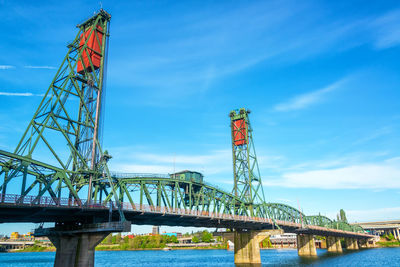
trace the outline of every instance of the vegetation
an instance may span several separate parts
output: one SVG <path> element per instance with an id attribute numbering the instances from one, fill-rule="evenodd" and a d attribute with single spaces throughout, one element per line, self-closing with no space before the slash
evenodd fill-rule
<path id="1" fill-rule="evenodd" d="M 264 239 L 261 243 L 261 247 L 264 248 L 272 248 L 273 246 L 271 240 L 270 242 L 270 238 L 268 235 L 268 237 Z"/>
<path id="2" fill-rule="evenodd" d="M 32 245 L 34 246 L 28 246 L 21 250 L 18 250 L 18 252 L 41 252 L 50 251 L 54 251 L 56 250 L 55 247 L 51 246 L 52 247 L 47 247 L 41 246 L 37 244 Z"/>
<path id="3" fill-rule="evenodd" d="M 377 242 L 377 246 L 378 245 L 382 247 L 396 247 L 400 246 L 400 241 L 395 239 L 395 237 L 390 233 L 391 234 L 386 234 L 382 236 L 381 237 L 381 241 Z"/>
<path id="4" fill-rule="evenodd" d="M 162 248 L 166 247 L 166 243 L 178 243 L 176 236 L 154 235 L 156 236 L 137 236 L 130 238 L 127 236 L 122 239 L 121 235 L 119 234 L 112 236 L 111 234 L 107 237 L 106 237 L 96 249 L 101 250 L 118 250 L 141 249 L 149 249 Z"/>
<path id="5" fill-rule="evenodd" d="M 110 234 L 96 248 L 98 250 L 125 250 L 148 249 L 158 249 L 166 247 L 166 243 L 178 243 L 178 240 L 176 236 L 157 235 L 151 236 L 126 236 L 122 239 L 121 234 L 114 235 Z M 187 233 L 182 236 L 188 237 L 192 236 L 192 243 L 199 243 L 201 242 L 210 243 L 214 241 L 213 236 L 211 233 L 205 230 L 191 234 Z M 227 244 L 218 245 L 214 245 L 210 244 L 210 247 L 215 248 L 225 248 Z"/>
<path id="6" fill-rule="evenodd" d="M 346 215 L 344 210 L 342 209 L 341 208 L 338 215 L 337 213 L 337 221 L 341 221 L 347 223 L 348 223 Z"/>

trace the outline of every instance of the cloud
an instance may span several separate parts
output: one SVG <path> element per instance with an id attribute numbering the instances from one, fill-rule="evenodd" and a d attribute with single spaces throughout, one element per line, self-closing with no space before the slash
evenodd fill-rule
<path id="1" fill-rule="evenodd" d="M 16 67 L 15 66 L 9 65 L 0 65 L 0 70 L 12 69 Z"/>
<path id="2" fill-rule="evenodd" d="M 400 214 L 400 207 L 388 207 L 386 208 L 373 209 L 359 210 L 346 210 L 346 216 L 350 222 L 367 222 L 389 220 L 397 220 L 399 219 L 398 214 Z"/>
<path id="3" fill-rule="evenodd" d="M 21 96 L 25 97 L 38 96 L 43 96 L 43 94 L 34 94 L 29 92 L 23 93 L 6 92 L 0 92 L 0 96 Z"/>
<path id="4" fill-rule="evenodd" d="M 24 68 L 33 69 L 56 69 L 56 67 L 50 66 L 33 66 L 27 65 L 29 66 L 24 66 Z"/>
<path id="5" fill-rule="evenodd" d="M 318 90 L 303 94 L 296 96 L 288 101 L 278 104 L 274 108 L 274 110 L 280 112 L 286 112 L 296 110 L 304 109 L 314 104 L 321 102 L 327 94 L 341 87 L 347 80 L 347 78 L 344 78 L 328 86 Z"/>
<path id="6" fill-rule="evenodd" d="M 356 164 L 332 169 L 320 169 L 301 172 L 294 172 L 284 173 L 281 179 L 266 181 L 264 185 L 298 188 L 309 188 L 332 189 L 387 189 L 400 188 L 400 157 L 396 157 L 381 162 L 375 163 Z"/>
<path id="7" fill-rule="evenodd" d="M 358 145 L 374 140 L 383 136 L 385 136 L 392 133 L 393 131 L 392 127 L 388 126 L 386 126 L 372 132 L 372 133 L 364 137 L 359 139 L 352 144 L 354 145 Z"/>
<path id="8" fill-rule="evenodd" d="M 370 25 L 375 34 L 375 48 L 380 49 L 384 49 L 392 47 L 400 44 L 400 9 L 397 9 L 384 14 L 371 22 Z"/>
<path id="9" fill-rule="evenodd" d="M 118 163 L 111 163 L 111 169 L 120 172 L 130 172 L 139 173 L 143 172 L 148 173 L 173 173 L 175 167 L 175 171 L 179 171 L 187 169 L 198 171 L 208 175 L 229 172 L 232 170 L 232 158 L 230 150 L 221 150 L 211 151 L 208 153 L 202 155 L 188 154 L 170 154 L 144 153 L 139 151 L 132 153 L 127 152 L 126 149 L 114 149 L 112 149 L 115 160 L 118 159 Z"/>

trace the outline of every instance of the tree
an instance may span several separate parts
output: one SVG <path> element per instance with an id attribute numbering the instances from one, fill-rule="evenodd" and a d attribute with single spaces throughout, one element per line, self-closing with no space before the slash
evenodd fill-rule
<path id="1" fill-rule="evenodd" d="M 211 233 L 210 233 L 206 230 L 205 229 L 202 233 L 201 237 L 201 241 L 203 242 L 210 243 L 213 237 Z"/>
<path id="2" fill-rule="evenodd" d="M 200 241 L 198 237 L 197 236 L 193 236 L 192 238 L 192 242 L 195 243 L 199 243 Z"/>
<path id="3" fill-rule="evenodd" d="M 116 242 L 118 245 L 121 241 L 121 233 L 118 233 L 116 236 Z"/>
<path id="4" fill-rule="evenodd" d="M 347 223 L 348 222 L 346 216 L 345 212 L 342 208 L 340 211 L 340 219 L 342 222 L 346 222 Z"/>

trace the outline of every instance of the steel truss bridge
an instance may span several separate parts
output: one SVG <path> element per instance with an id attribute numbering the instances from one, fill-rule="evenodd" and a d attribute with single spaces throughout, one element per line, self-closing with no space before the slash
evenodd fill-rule
<path id="1" fill-rule="evenodd" d="M 242 108 L 230 112 L 233 166 L 233 188 L 230 193 L 203 181 L 203 175 L 197 172 L 188 171 L 169 175 L 139 174 L 122 174 L 110 172 L 107 164 L 112 156 L 102 149 L 103 115 L 108 44 L 111 15 L 102 9 L 93 16 L 77 26 L 79 32 L 67 47 L 68 51 L 20 141 L 13 152 L 0 150 L 0 223 L 13 222 L 55 222 L 56 229 L 41 232 L 50 238 L 57 248 L 55 266 L 94 266 L 94 247 L 110 232 L 130 229 L 129 221 L 136 224 L 233 228 L 238 235 L 246 238 L 252 234 L 246 230 L 280 229 L 305 235 L 321 235 L 362 239 L 371 238 L 360 226 L 348 224 L 342 221 L 335 221 L 321 215 L 309 216 L 290 206 L 278 203 L 268 203 L 265 199 L 253 138 L 253 130 L 249 118 L 250 110 Z M 242 242 L 243 248 L 255 240 L 251 236 L 251 242 Z M 74 241 L 69 237 L 76 235 Z M 84 242 L 83 248 L 78 242 Z M 100 231 L 100 224 L 105 224 Z M 87 226 L 84 231 L 82 224 Z"/>
<path id="2" fill-rule="evenodd" d="M 113 184 L 103 181 L 95 186 L 94 197 L 90 202 L 77 196 L 68 198 L 62 197 L 62 192 L 68 185 L 68 180 L 62 170 L 48 164 L 16 155 L 12 153 L 0 150 L 0 174 L 5 178 L 0 188 L 0 222 L 76 222 L 91 223 L 95 217 L 96 222 L 105 222 L 109 220 L 111 215 L 112 219 L 119 219 L 119 213 L 118 202 L 114 201 L 115 195 L 121 204 L 121 209 L 126 219 L 138 224 L 145 224 L 181 226 L 216 227 L 231 228 L 264 229 L 280 228 L 292 231 L 311 229 L 312 232 L 325 231 L 330 231 L 340 236 L 362 235 L 366 232 L 359 226 L 333 220 L 321 215 L 307 216 L 293 207 L 279 203 L 262 203 L 254 207 L 255 212 L 254 216 L 250 216 L 247 204 L 239 198 L 212 185 L 202 182 L 187 181 L 167 175 L 153 174 L 133 174 L 111 173 Z M 7 184 L 12 180 L 21 182 L 25 181 L 25 190 L 20 194 L 7 194 Z M 67 185 L 61 186 L 64 181 Z"/>

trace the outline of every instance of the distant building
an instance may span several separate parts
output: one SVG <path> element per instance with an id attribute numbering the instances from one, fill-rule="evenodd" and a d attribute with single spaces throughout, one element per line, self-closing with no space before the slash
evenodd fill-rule
<path id="1" fill-rule="evenodd" d="M 18 232 L 12 232 L 10 238 L 11 239 L 15 239 L 13 240 L 18 239 L 20 238 L 20 236 Z"/>
<path id="2" fill-rule="evenodd" d="M 163 234 L 162 232 L 162 235 L 171 236 L 169 237 L 174 236 L 178 238 L 182 238 L 182 233 L 173 232 L 169 233 L 164 232 Z"/>
<path id="3" fill-rule="evenodd" d="M 160 231 L 159 232 L 160 227 L 158 226 L 153 226 L 152 230 L 152 234 L 155 235 L 159 235 Z"/>

